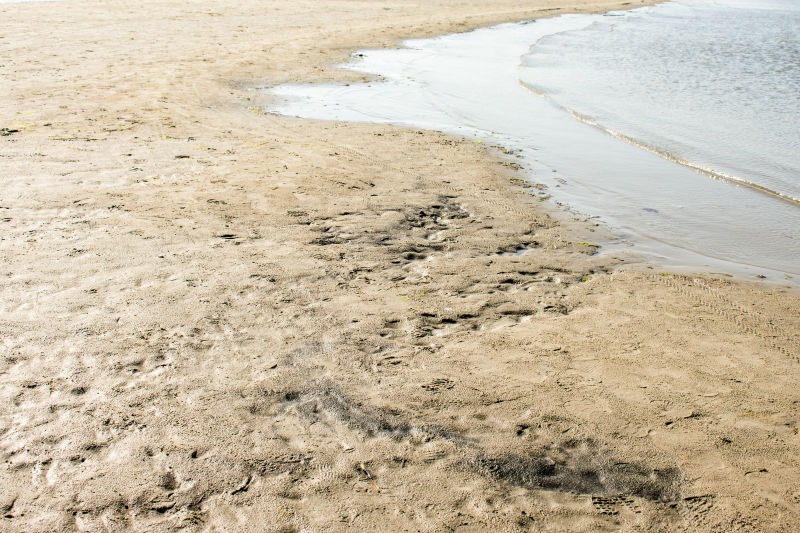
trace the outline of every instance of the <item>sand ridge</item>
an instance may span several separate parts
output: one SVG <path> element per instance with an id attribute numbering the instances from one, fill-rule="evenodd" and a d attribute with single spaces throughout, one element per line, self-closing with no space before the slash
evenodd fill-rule
<path id="1" fill-rule="evenodd" d="M 357 47 L 394 45 L 399 38 L 430 35 L 545 14 L 554 7 L 600 10 L 622 5 L 602 2 L 355 2 L 238 2 L 228 7 L 208 2 L 64 2 L 1 6 L 0 129 L 2 264 L 0 391 L 0 528 L 4 531 L 242 531 L 405 530 L 792 530 L 800 502 L 798 458 L 798 295 L 779 287 L 621 267 L 621 259 L 595 252 L 601 228 L 556 212 L 519 181 L 511 154 L 437 133 L 378 126 L 304 121 L 264 114 L 265 98 L 254 87 L 298 80 L 357 79 L 330 67 Z"/>

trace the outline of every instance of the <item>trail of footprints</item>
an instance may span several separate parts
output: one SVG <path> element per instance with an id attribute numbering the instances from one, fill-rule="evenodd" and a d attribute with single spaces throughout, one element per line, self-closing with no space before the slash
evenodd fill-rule
<path id="1" fill-rule="evenodd" d="M 310 221 L 303 219 L 317 235 L 311 242 L 318 246 L 346 245 L 339 254 L 358 259 L 360 253 L 377 250 L 389 255 L 388 266 L 380 268 L 374 266 L 350 268 L 345 277 L 350 283 L 365 281 L 368 277 L 381 275 L 396 283 L 411 287 L 432 276 L 448 276 L 447 272 L 428 272 L 432 268 L 442 268 L 442 264 L 431 266 L 429 261 L 443 254 L 464 251 L 452 242 L 458 236 L 450 230 L 460 221 L 471 217 L 451 196 L 440 196 L 436 202 L 422 207 L 409 207 L 401 212 L 395 212 L 396 225 L 363 230 L 363 217 L 380 218 L 381 212 L 364 213 L 344 211 L 333 217 L 318 217 Z M 515 269 L 497 272 L 495 268 L 489 269 L 483 264 L 476 264 L 476 277 L 459 287 L 448 287 L 438 283 L 433 293 L 438 299 L 447 298 L 453 311 L 443 314 L 435 310 L 419 312 L 410 328 L 401 331 L 393 325 L 387 325 L 380 334 L 384 339 L 406 334 L 421 343 L 429 342 L 429 338 L 460 332 L 484 329 L 495 323 L 507 325 L 523 322 L 535 314 L 544 313 L 567 314 L 572 310 L 565 302 L 567 286 L 581 279 L 581 275 L 556 266 L 532 268 L 519 262 Z M 484 253 L 483 257 L 514 255 L 518 251 L 524 252 L 539 246 L 531 234 L 521 235 L 518 243 L 502 245 Z M 478 309 L 466 307 L 471 296 L 487 298 L 487 302 Z M 526 305 L 522 305 L 520 294 L 530 293 Z M 305 217 L 308 213 L 290 212 L 290 216 Z M 388 360 L 381 364 L 400 364 Z"/>
<path id="2" fill-rule="evenodd" d="M 709 494 L 684 498 L 678 505 L 681 515 L 690 529 L 710 526 L 710 514 L 714 511 L 714 497 Z M 643 510 L 635 498 L 627 496 L 608 496 L 592 495 L 591 503 L 598 514 L 613 517 L 618 517 L 627 513 L 637 516 L 643 515 Z"/>
<path id="3" fill-rule="evenodd" d="M 374 211 L 370 213 L 346 211 L 341 212 L 334 217 L 317 217 L 310 221 L 301 219 L 300 223 L 310 225 L 320 235 L 312 241 L 312 244 L 323 246 L 339 244 L 351 244 L 364 246 L 387 247 L 396 257 L 392 260 L 392 264 L 401 264 L 414 261 L 424 260 L 428 254 L 445 248 L 444 238 L 440 237 L 445 231 L 449 229 L 455 220 L 467 218 L 469 214 L 453 201 L 453 196 L 440 196 L 436 202 L 423 207 L 410 207 L 402 211 L 389 210 L 384 212 Z M 377 228 L 365 230 L 362 226 L 364 217 L 372 217 L 378 219 L 382 214 L 394 212 L 403 218 L 390 228 Z M 291 211 L 289 215 L 298 218 L 303 216 L 293 215 Z"/>

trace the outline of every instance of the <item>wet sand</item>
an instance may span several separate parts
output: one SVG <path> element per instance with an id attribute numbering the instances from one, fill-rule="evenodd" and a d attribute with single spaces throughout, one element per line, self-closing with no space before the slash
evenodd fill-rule
<path id="1" fill-rule="evenodd" d="M 798 295 L 777 284 L 762 286 L 719 277 L 676 275 L 643 265 L 628 270 L 614 257 L 596 253 L 599 227 L 559 214 L 523 187 L 510 160 L 493 148 L 435 133 L 391 127 L 305 121 L 263 114 L 264 97 L 254 87 L 288 82 L 360 79 L 331 67 L 357 48 L 390 46 L 402 39 L 551 14 L 560 2 L 343 2 L 238 2 L 234 7 L 210 2 L 50 2 L 0 5 L 0 132 L 0 204 L 2 269 L 0 388 L 0 531 L 160 531 L 487 530 L 790 530 L 800 520 Z M 622 6 L 612 2 L 576 2 L 579 9 L 603 10 Z"/>

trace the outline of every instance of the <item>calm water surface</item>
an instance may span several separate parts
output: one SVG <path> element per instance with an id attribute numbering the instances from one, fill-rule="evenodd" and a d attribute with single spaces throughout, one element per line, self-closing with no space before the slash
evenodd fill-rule
<path id="1" fill-rule="evenodd" d="M 784 0 L 737 1 L 727 0 L 716 2 L 677 2 L 605 17 L 580 30 L 563 32 L 541 39 L 522 60 L 521 79 L 529 86 L 593 122 L 658 151 L 722 175 L 756 185 L 770 191 L 800 201 L 800 2 Z"/>

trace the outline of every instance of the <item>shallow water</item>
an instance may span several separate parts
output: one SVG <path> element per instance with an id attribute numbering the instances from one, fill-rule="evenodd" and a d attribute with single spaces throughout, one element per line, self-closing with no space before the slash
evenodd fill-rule
<path id="1" fill-rule="evenodd" d="M 605 17 L 580 30 L 560 33 L 541 39 L 522 60 L 521 79 L 531 87 L 593 122 L 662 153 L 724 176 L 800 202 L 800 3 L 780 0 L 706 2 L 685 0 Z"/>
<path id="2" fill-rule="evenodd" d="M 517 149 L 529 180 L 546 185 L 554 199 L 581 213 L 598 216 L 620 236 L 615 242 L 605 244 L 605 249 L 633 246 L 661 264 L 752 275 L 763 272 L 773 279 L 782 279 L 785 273 L 800 274 L 800 208 L 792 203 L 728 182 L 715 180 L 574 119 L 563 107 L 530 91 L 519 80 L 531 83 L 531 46 L 546 37 L 583 31 L 611 19 L 621 21 L 623 17 L 605 17 L 601 15 L 568 15 L 526 24 L 510 24 L 431 39 L 407 41 L 405 50 L 364 50 L 343 68 L 381 76 L 383 80 L 366 84 L 282 86 L 268 89 L 281 100 L 270 111 L 308 118 L 400 124 L 458 134 Z"/>

